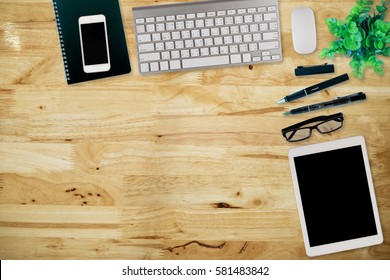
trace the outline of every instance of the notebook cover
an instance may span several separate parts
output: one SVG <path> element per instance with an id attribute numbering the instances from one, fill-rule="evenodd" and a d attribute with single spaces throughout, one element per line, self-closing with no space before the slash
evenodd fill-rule
<path id="1" fill-rule="evenodd" d="M 122 20 L 120 8 L 118 0 L 53 0 L 53 4 L 60 40 L 67 82 L 69 84 L 129 73 L 131 69 L 124 30 Z M 78 20 L 81 16 L 95 15 L 100 14 L 105 15 L 111 68 L 108 72 L 90 73 L 85 73 L 83 67 L 80 38 Z"/>

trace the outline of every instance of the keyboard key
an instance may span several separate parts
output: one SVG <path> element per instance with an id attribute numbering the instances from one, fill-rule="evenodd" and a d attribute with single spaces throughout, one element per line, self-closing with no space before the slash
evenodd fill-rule
<path id="1" fill-rule="evenodd" d="M 158 60 L 160 59 L 160 53 L 158 52 L 156 52 L 154 53 L 140 54 L 139 57 L 140 61 L 143 62 Z"/>
<path id="2" fill-rule="evenodd" d="M 176 50 L 171 52 L 171 57 L 172 59 L 176 59 L 180 58 L 180 52 Z"/>
<path id="3" fill-rule="evenodd" d="M 248 13 L 255 13 L 257 11 L 256 8 L 248 8 Z"/>
<path id="4" fill-rule="evenodd" d="M 258 43 L 259 49 L 260 50 L 264 50 L 275 49 L 279 48 L 279 42 L 277 41 L 270 41 L 272 42 L 268 42 Z"/>
<path id="5" fill-rule="evenodd" d="M 147 19 L 146 17 L 146 22 L 149 23 L 151 23 L 155 21 L 155 18 L 153 17 L 148 17 Z"/>
<path id="6" fill-rule="evenodd" d="M 261 23 L 263 24 L 259 24 L 260 30 L 261 31 L 267 31 L 268 29 L 268 24 L 266 23 Z"/>
<path id="7" fill-rule="evenodd" d="M 161 53 L 162 58 L 163 60 L 167 60 L 171 58 L 170 56 L 170 52 L 169 51 L 165 51 Z"/>
<path id="8" fill-rule="evenodd" d="M 197 58 L 183 59 L 182 62 L 183 68 L 188 68 L 201 67 L 210 66 L 225 65 L 229 64 L 229 56 L 227 55 L 222 55 L 224 56 L 219 56 L 205 57 Z"/>
<path id="9" fill-rule="evenodd" d="M 152 43 L 148 43 L 150 44 L 140 44 L 139 47 L 139 52 L 147 52 L 154 51 L 154 44 Z"/>
<path id="10" fill-rule="evenodd" d="M 181 65 L 180 60 L 173 60 L 169 62 L 170 69 L 174 70 L 175 69 L 180 69 L 181 67 Z"/>
<path id="11" fill-rule="evenodd" d="M 239 51 L 242 53 L 244 53 L 248 51 L 248 44 L 240 44 L 239 47 Z"/>
<path id="12" fill-rule="evenodd" d="M 186 19 L 195 19 L 196 17 L 197 16 L 193 13 L 189 14 L 188 13 L 186 17 L 188 18 Z"/>
<path id="13" fill-rule="evenodd" d="M 240 63 L 242 62 L 241 58 L 241 54 L 235 54 L 230 56 L 231 62 L 232 63 Z"/>
<path id="14" fill-rule="evenodd" d="M 140 67 L 141 72 L 149 72 L 149 64 L 147 63 L 142 63 L 141 62 Z"/>
<path id="15" fill-rule="evenodd" d="M 277 14 L 275 13 L 266 13 L 268 14 L 264 14 L 264 20 L 267 21 L 272 21 L 277 19 Z"/>
<path id="16" fill-rule="evenodd" d="M 155 50 L 160 51 L 166 50 L 165 49 L 165 44 L 162 42 L 158 42 L 160 43 L 156 43 L 155 46 Z"/>
<path id="17" fill-rule="evenodd" d="M 209 54 L 209 48 L 201 48 L 200 51 L 200 55 L 203 56 L 209 56 L 210 52 Z"/>
<path id="18" fill-rule="evenodd" d="M 185 50 L 181 50 L 181 56 L 182 58 L 186 58 L 190 57 L 190 53 L 188 49 L 183 49 Z"/>
<path id="19" fill-rule="evenodd" d="M 255 14 L 254 17 L 254 22 L 262 22 L 263 20 L 263 15 L 261 14 Z"/>
<path id="20" fill-rule="evenodd" d="M 160 63 L 160 70 L 163 71 L 169 70 L 169 65 L 168 61 L 163 61 L 161 62 Z"/>
<path id="21" fill-rule="evenodd" d="M 165 33 L 162 33 L 162 40 L 164 41 L 171 40 L 171 33 L 167 32 L 163 32 Z"/>
<path id="22" fill-rule="evenodd" d="M 245 63 L 250 62 L 251 62 L 251 57 L 250 53 L 244 53 L 243 56 L 243 62 L 247 62 Z"/>
<path id="23" fill-rule="evenodd" d="M 273 40 L 278 39 L 278 32 L 269 32 L 267 33 L 263 33 L 263 40 Z"/>
<path id="24" fill-rule="evenodd" d="M 198 57 L 200 54 L 199 49 L 192 49 L 190 50 L 191 56 L 192 57 Z"/>
<path id="25" fill-rule="evenodd" d="M 171 31 L 175 30 L 175 23 L 173 22 L 167 22 L 166 25 L 166 29 L 167 31 Z"/>
<path id="26" fill-rule="evenodd" d="M 154 42 L 161 41 L 161 33 L 153 33 L 152 36 L 152 41 Z"/>
<path id="27" fill-rule="evenodd" d="M 155 32 L 155 25 L 153 24 L 149 24 L 147 25 L 146 26 L 146 31 L 149 32 Z"/>
<path id="28" fill-rule="evenodd" d="M 269 25 L 269 29 L 272 30 L 277 30 L 278 29 L 278 25 L 277 22 L 271 22 Z"/>
<path id="29" fill-rule="evenodd" d="M 140 25 L 136 27 L 137 34 L 144 33 L 146 32 L 145 26 L 144 25 Z"/>
<path id="30" fill-rule="evenodd" d="M 157 62 L 152 62 L 154 63 L 150 63 L 150 71 L 154 72 L 155 71 L 159 71 L 159 63 Z"/>
<path id="31" fill-rule="evenodd" d="M 253 16 L 251 15 L 248 15 L 244 16 L 244 22 L 247 23 L 252 23 L 253 21 Z"/>
<path id="32" fill-rule="evenodd" d="M 217 47 L 211 47 L 210 50 L 210 54 L 213 55 L 218 55 L 219 53 L 219 48 Z"/>
<path id="33" fill-rule="evenodd" d="M 270 6 L 266 9 L 269 11 L 276 11 L 277 10 L 276 6 Z"/>
<path id="34" fill-rule="evenodd" d="M 151 40 L 151 35 L 149 34 L 140 34 L 142 35 L 137 35 L 137 39 L 139 43 L 141 43 L 150 42 Z"/>
<path id="35" fill-rule="evenodd" d="M 165 21 L 165 16 L 160 16 L 155 18 L 157 19 L 156 20 L 157 22 L 161 22 Z"/>

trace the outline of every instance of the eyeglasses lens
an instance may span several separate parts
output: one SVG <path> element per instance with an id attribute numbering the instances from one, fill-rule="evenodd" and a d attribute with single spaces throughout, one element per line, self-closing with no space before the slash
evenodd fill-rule
<path id="1" fill-rule="evenodd" d="M 307 138 L 310 137 L 311 133 L 311 129 L 309 128 L 300 128 L 295 130 L 287 132 L 285 135 L 288 141 L 299 141 Z"/>
<path id="2" fill-rule="evenodd" d="M 333 120 L 329 120 L 329 121 L 322 123 L 317 126 L 317 130 L 321 133 L 328 133 L 336 130 L 342 127 L 342 121 Z"/>

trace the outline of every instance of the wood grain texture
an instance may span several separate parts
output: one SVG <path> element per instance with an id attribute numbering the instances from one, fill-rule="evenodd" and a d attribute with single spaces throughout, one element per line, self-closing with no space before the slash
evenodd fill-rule
<path id="1" fill-rule="evenodd" d="M 317 259 L 390 259 L 390 109 L 390 60 L 384 59 L 385 75 L 381 78 L 368 69 L 364 80 L 353 78 L 347 83 L 326 90 L 309 97 L 312 104 L 358 91 L 366 91 L 367 101 L 357 104 L 300 116 L 282 117 L 282 111 L 305 104 L 308 100 L 299 100 L 293 105 L 275 105 L 276 100 L 303 87 L 323 81 L 325 76 L 294 77 L 293 69 L 298 65 L 313 65 L 331 61 L 320 61 L 316 54 L 333 39 L 323 21 L 328 17 L 344 18 L 355 1 L 296 1 L 280 0 L 283 58 L 283 63 L 210 69 L 202 71 L 187 71 L 143 77 L 138 74 L 131 8 L 135 6 L 184 1 L 120 0 L 129 51 L 133 69 L 132 74 L 66 86 L 53 11 L 50 0 L 0 0 L 0 259 L 306 259 L 287 155 L 290 147 L 359 135 L 366 139 L 385 242 L 381 245 L 319 257 Z M 281 128 L 316 115 L 340 112 L 345 114 L 345 125 L 340 131 L 327 135 L 314 134 L 309 140 L 298 144 L 287 143 L 280 134 Z M 292 49 L 290 15 L 293 7 L 308 5 L 315 10 L 318 36 L 317 52 L 299 57 Z M 348 58 L 336 58 L 336 74 L 350 73 Z"/>

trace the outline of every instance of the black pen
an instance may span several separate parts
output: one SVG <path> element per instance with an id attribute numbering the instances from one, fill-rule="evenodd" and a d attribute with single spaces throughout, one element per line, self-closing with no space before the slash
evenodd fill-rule
<path id="1" fill-rule="evenodd" d="M 301 90 L 287 96 L 286 96 L 277 102 L 279 104 L 292 101 L 314 93 L 321 90 L 348 80 L 349 78 L 348 74 L 344 74 L 325 81 Z"/>
<path id="2" fill-rule="evenodd" d="M 357 101 L 364 100 L 366 99 L 366 95 L 362 92 L 358 92 L 347 96 L 341 97 L 339 97 L 333 100 L 321 103 L 314 104 L 297 108 L 283 113 L 284 115 L 297 114 L 313 111 L 329 107 L 340 106 L 338 105 L 343 105 Z"/>

